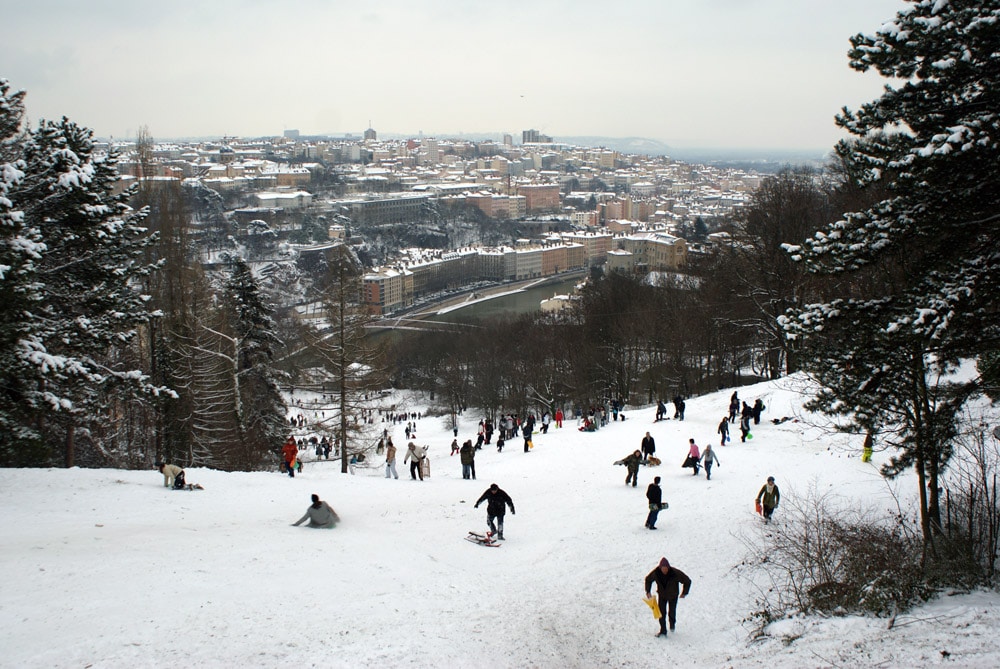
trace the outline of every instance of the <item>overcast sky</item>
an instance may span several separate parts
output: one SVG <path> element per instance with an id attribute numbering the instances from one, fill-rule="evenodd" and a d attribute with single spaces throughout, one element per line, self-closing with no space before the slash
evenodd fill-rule
<path id="1" fill-rule="evenodd" d="M 878 96 L 884 83 L 875 73 L 862 74 L 849 69 L 846 56 L 851 34 L 874 32 L 907 4 L 901 0 L 453 0 L 283 0 L 226 0 L 159 2 L 140 0 L 0 0 L 0 76 L 26 92 L 31 123 L 64 115 L 104 136 L 129 139 L 145 124 L 155 139 L 219 135 L 272 136 L 294 127 L 304 134 L 360 134 L 369 124 L 383 134 L 512 133 L 519 142 L 521 129 L 534 128 L 552 136 L 642 136 L 685 147 L 826 149 L 842 136 L 832 119 L 842 106 L 855 107 Z"/>

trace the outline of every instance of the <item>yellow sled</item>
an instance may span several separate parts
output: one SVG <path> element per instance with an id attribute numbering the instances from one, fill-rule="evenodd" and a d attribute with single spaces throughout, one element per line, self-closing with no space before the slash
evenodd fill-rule
<path id="1" fill-rule="evenodd" d="M 654 618 L 659 619 L 661 616 L 661 614 L 658 603 L 657 598 L 652 596 L 648 598 L 643 598 L 644 603 L 646 603 L 650 608 L 654 616 Z"/>

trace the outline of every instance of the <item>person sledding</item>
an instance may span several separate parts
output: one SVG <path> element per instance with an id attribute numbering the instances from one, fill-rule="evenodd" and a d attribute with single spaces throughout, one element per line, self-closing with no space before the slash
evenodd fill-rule
<path id="1" fill-rule="evenodd" d="M 311 494 L 312 504 L 307 508 L 306 512 L 299 520 L 292 524 L 292 526 L 298 526 L 307 520 L 309 521 L 308 527 L 330 529 L 335 528 L 340 519 L 332 507 L 326 502 L 321 500 L 317 494 Z"/>
<path id="2" fill-rule="evenodd" d="M 473 507 L 477 509 L 482 502 L 487 501 L 487 519 L 491 534 L 500 540 L 504 540 L 504 518 L 506 509 L 509 505 L 512 515 L 516 515 L 514 505 L 510 496 L 494 482 L 480 497 Z"/>

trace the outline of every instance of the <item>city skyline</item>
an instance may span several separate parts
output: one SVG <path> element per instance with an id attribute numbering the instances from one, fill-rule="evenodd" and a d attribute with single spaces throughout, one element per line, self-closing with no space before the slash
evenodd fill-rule
<path id="1" fill-rule="evenodd" d="M 349 8 L 342 3 L 305 0 L 278 5 L 257 0 L 220 0 L 210 3 L 145 4 L 112 1 L 23 3 L 0 0 L 7 30 L 0 44 L 0 76 L 27 92 L 26 105 L 31 122 L 65 116 L 103 136 L 130 139 L 145 125 L 155 139 L 215 136 L 273 136 L 293 128 L 305 135 L 359 134 L 371 123 L 381 134 L 436 135 L 509 132 L 517 139 L 529 127 L 551 136 L 647 137 L 678 147 L 827 149 L 844 136 L 832 119 L 842 106 L 854 108 L 878 96 L 886 82 L 875 74 L 851 71 L 846 54 L 852 34 L 874 32 L 908 4 L 900 0 L 705 0 L 631 1 L 612 6 L 590 1 L 507 2 L 501 7 L 442 0 L 392 0 Z"/>

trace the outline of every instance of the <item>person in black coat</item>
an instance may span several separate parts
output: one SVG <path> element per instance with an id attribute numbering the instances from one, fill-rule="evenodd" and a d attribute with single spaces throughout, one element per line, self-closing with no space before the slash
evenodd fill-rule
<path id="1" fill-rule="evenodd" d="M 647 489 L 646 496 L 649 503 L 649 512 L 645 523 L 645 527 L 651 530 L 656 530 L 655 526 L 658 514 L 662 506 L 662 490 L 659 484 L 662 477 L 656 476 Z"/>
<path id="2" fill-rule="evenodd" d="M 483 501 L 487 501 L 487 514 L 488 524 L 492 533 L 496 534 L 498 539 L 504 539 L 503 528 L 504 530 L 504 518 L 506 506 L 510 507 L 512 515 L 516 515 L 515 509 L 511 498 L 506 492 L 499 488 L 497 484 L 493 483 L 480 497 L 475 504 L 473 508 L 477 508 Z"/>
<path id="3" fill-rule="evenodd" d="M 658 603 L 661 615 L 659 619 L 660 629 L 657 636 L 667 637 L 666 623 L 669 619 L 669 628 L 672 632 L 675 628 L 677 599 L 686 597 L 690 590 L 691 579 L 679 569 L 673 568 L 664 556 L 656 568 L 645 577 L 645 593 L 647 598 L 651 597 L 651 589 L 653 582 L 657 584 Z M 683 585 L 683 591 L 678 587 Z"/>
<path id="4" fill-rule="evenodd" d="M 647 432 L 641 442 L 642 460 L 643 465 L 648 463 L 648 457 L 653 455 L 655 452 L 655 440 L 651 436 L 649 432 Z"/>

